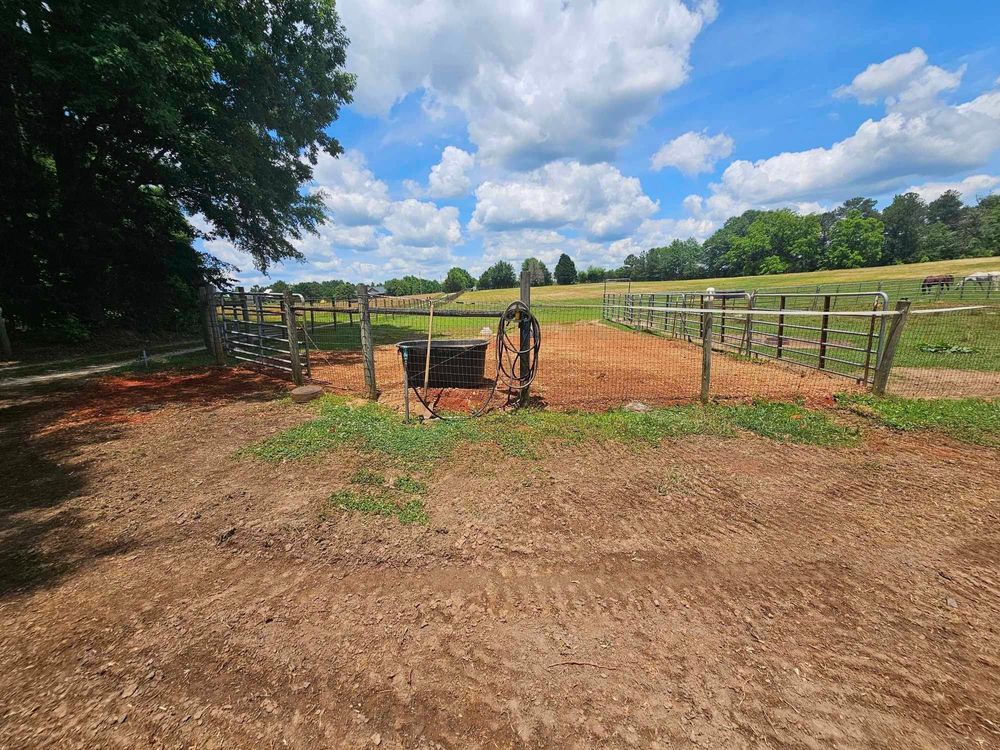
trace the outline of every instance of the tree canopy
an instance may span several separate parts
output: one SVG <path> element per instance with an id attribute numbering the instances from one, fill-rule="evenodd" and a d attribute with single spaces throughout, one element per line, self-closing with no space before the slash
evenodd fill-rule
<path id="1" fill-rule="evenodd" d="M 577 279 L 577 272 L 575 264 L 569 255 L 563 253 L 560 256 L 555 267 L 554 275 L 557 283 L 563 285 L 576 283 Z"/>
<path id="2" fill-rule="evenodd" d="M 537 285 L 544 286 L 553 284 L 552 275 L 543 262 L 538 259 L 533 257 L 529 257 L 522 262 L 521 271 L 530 273 L 530 282 L 532 286 Z"/>
<path id="3" fill-rule="evenodd" d="M 928 261 L 932 260 L 1000 255 L 1000 195 L 982 197 L 976 205 L 965 205 L 957 191 L 947 191 L 928 205 L 917 193 L 899 194 L 880 214 L 875 199 L 858 196 L 823 214 L 800 215 L 788 209 L 769 211 L 751 210 L 730 218 L 701 245 L 692 238 L 627 256 L 619 268 L 606 270 L 594 267 L 579 275 L 580 280 L 599 281 L 608 276 L 644 280 L 662 280 L 768 274 Z"/>
<path id="4" fill-rule="evenodd" d="M 331 0 L 281 0 L 265 3 L 187 1 L 126 3 L 94 0 L 84 3 L 7 2 L 2 13 L 3 64 L 0 68 L 0 150 L 7 191 L 0 210 L 0 241 L 7 256 L 0 289 L 7 310 L 25 324 L 45 325 L 49 317 L 77 317 L 87 326 L 119 321 L 138 326 L 161 323 L 193 302 L 195 285 L 204 279 L 220 281 L 227 269 L 212 258 L 194 252 L 193 241 L 199 234 L 186 218 L 199 216 L 199 225 L 248 254 L 258 269 L 299 254 L 293 243 L 324 219 L 320 198 L 302 190 L 320 153 L 339 154 L 342 146 L 325 130 L 351 96 L 355 79 L 343 69 L 348 42 Z"/>
<path id="5" fill-rule="evenodd" d="M 516 276 L 512 265 L 505 261 L 498 261 L 483 272 L 478 282 L 478 289 L 495 289 L 510 288 L 518 286 L 519 282 Z"/>
<path id="6" fill-rule="evenodd" d="M 448 272 L 442 286 L 444 292 L 452 293 L 473 288 L 476 284 L 475 280 L 468 271 L 459 267 L 452 267 Z"/>

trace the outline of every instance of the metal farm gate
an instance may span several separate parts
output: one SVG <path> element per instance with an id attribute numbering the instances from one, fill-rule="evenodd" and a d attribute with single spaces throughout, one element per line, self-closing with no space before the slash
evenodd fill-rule
<path id="1" fill-rule="evenodd" d="M 237 360 L 276 370 L 289 375 L 298 383 L 309 375 L 308 345 L 304 330 L 302 312 L 295 308 L 293 294 L 249 293 L 239 289 L 233 292 L 216 293 L 214 309 L 222 349 L 225 354 Z"/>

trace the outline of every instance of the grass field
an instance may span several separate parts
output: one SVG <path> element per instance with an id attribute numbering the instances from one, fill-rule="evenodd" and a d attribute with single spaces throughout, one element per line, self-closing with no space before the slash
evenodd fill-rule
<path id="1" fill-rule="evenodd" d="M 792 274 L 717 278 L 682 281 L 663 281 L 635 282 L 630 286 L 633 293 L 703 290 L 709 286 L 719 289 L 742 289 L 785 288 L 791 286 L 841 284 L 914 279 L 913 293 L 919 296 L 919 280 L 929 275 L 951 274 L 958 278 L 980 270 L 1000 270 L 1000 257 L 963 259 L 917 264 L 884 266 L 858 269 L 845 269 Z M 536 287 L 532 291 L 532 303 L 601 303 L 604 283 L 592 283 L 567 286 Z M 503 289 L 468 292 L 459 299 L 467 303 L 503 302 L 517 298 L 517 289 Z M 625 292 L 625 284 L 609 284 L 609 291 Z"/>

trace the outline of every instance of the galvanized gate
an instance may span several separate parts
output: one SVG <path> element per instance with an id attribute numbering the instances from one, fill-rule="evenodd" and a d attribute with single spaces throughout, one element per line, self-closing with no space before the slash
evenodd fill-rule
<path id="1" fill-rule="evenodd" d="M 233 292 L 216 293 L 216 318 L 224 352 L 235 359 L 288 374 L 297 384 L 309 375 L 308 345 L 304 330 L 302 312 L 296 309 L 291 294 L 259 293 L 248 293 L 239 289 Z"/>

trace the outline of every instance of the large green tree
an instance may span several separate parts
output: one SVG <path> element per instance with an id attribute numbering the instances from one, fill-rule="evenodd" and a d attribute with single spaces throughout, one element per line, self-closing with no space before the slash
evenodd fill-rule
<path id="1" fill-rule="evenodd" d="M 577 280 L 577 272 L 575 264 L 569 255 L 563 253 L 560 256 L 555 267 L 554 274 L 556 282 L 561 285 L 575 284 Z"/>
<path id="2" fill-rule="evenodd" d="M 321 198 L 304 190 L 320 152 L 336 155 L 342 148 L 326 129 L 350 98 L 355 79 L 343 70 L 347 40 L 331 0 L 274 0 L 270 2 L 238 2 L 234 0 L 70 0 L 48 3 L 13 0 L 0 8 L 0 164 L 8 190 L 0 204 L 0 242 L 6 250 L 0 293 L 6 308 L 26 324 L 44 322 L 45 317 L 75 315 L 88 324 L 116 321 L 142 324 L 191 299 L 195 282 L 224 270 L 193 250 L 196 234 L 185 217 L 199 215 L 207 233 L 230 242 L 263 270 L 275 261 L 300 255 L 293 243 L 323 219 Z"/>
<path id="3" fill-rule="evenodd" d="M 443 283 L 443 291 L 450 293 L 471 289 L 477 284 L 469 272 L 462 268 L 458 267 L 452 267 L 448 272 Z"/>
<path id="4" fill-rule="evenodd" d="M 859 209 L 852 209 L 832 227 L 824 263 L 827 268 L 857 268 L 876 264 L 881 257 L 883 242 L 883 222 L 876 216 L 865 217 Z"/>
<path id="5" fill-rule="evenodd" d="M 478 288 L 483 289 L 498 289 L 515 287 L 519 284 L 516 276 L 512 265 L 505 261 L 498 261 L 483 272 L 478 282 Z"/>
<path id="6" fill-rule="evenodd" d="M 815 270 L 819 266 L 821 227 L 817 215 L 801 216 L 789 210 L 763 212 L 750 225 L 743 236 L 734 237 L 725 258 L 726 266 L 733 275 L 769 274 Z"/>
<path id="7" fill-rule="evenodd" d="M 915 262 L 919 255 L 919 244 L 927 218 L 927 206 L 917 193 L 896 194 L 893 201 L 883 212 L 883 220 L 885 228 L 885 240 L 883 254 L 884 261 L 888 263 L 904 263 Z"/>
<path id="8" fill-rule="evenodd" d="M 529 272 L 532 285 L 539 285 L 544 286 L 552 284 L 552 275 L 543 262 L 538 259 L 533 257 L 529 257 L 522 262 L 521 272 Z"/>

